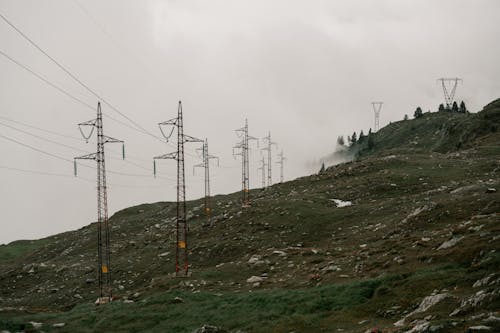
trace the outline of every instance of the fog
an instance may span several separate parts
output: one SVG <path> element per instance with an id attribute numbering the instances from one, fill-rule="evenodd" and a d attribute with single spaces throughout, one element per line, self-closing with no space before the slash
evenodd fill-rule
<path id="1" fill-rule="evenodd" d="M 210 153 L 220 157 L 221 166 L 211 165 L 212 194 L 235 192 L 241 188 L 241 162 L 232 156 L 232 147 L 239 141 L 234 130 L 243 126 L 247 117 L 251 135 L 262 139 L 270 131 L 279 148 L 273 152 L 285 151 L 285 180 L 316 172 L 320 166 L 312 162 L 333 153 L 337 137 L 373 127 L 372 101 L 384 101 L 380 126 L 412 115 L 417 106 L 434 111 L 445 98 L 436 80 L 441 77 L 460 77 L 464 82 L 457 87 L 456 100 L 464 100 L 470 110 L 476 112 L 500 94 L 500 46 L 498 42 L 500 2 L 483 0 L 413 1 L 406 0 L 356 1 L 257 1 L 126 1 L 0 0 L 0 12 L 53 58 L 122 113 L 156 136 L 162 136 L 156 123 L 176 117 L 178 100 L 183 101 L 185 134 L 208 139 Z M 96 219 L 95 169 L 80 167 L 78 177 L 73 177 L 73 157 L 95 151 L 95 137 L 85 144 L 76 124 L 96 117 L 95 112 L 0 55 L 0 192 L 2 205 L 0 243 L 21 239 L 32 239 L 82 227 Z M 134 176 L 108 174 L 110 213 L 136 204 L 175 200 L 175 161 L 162 160 L 158 164 L 158 178 L 152 176 L 152 157 L 173 151 L 174 147 L 136 129 L 131 122 L 103 103 L 105 134 L 126 141 L 127 161 L 120 161 L 121 146 L 106 145 L 106 169 Z M 59 68 L 4 21 L 0 19 L 0 51 L 85 103 L 96 107 L 98 99 Z M 203 196 L 203 173 L 199 169 L 193 176 L 193 165 L 200 163 L 195 150 L 200 145 L 186 144 L 187 198 L 192 199 Z M 251 154 L 251 187 L 260 187 L 259 159 L 261 151 L 254 145 Z M 28 148 L 5 137 L 69 160 L 65 161 Z M 274 163 L 273 180 L 279 182 L 279 169 Z M 38 130 L 26 125 L 53 131 L 59 135 Z M 86 165 L 95 166 L 95 161 L 82 161 Z"/>

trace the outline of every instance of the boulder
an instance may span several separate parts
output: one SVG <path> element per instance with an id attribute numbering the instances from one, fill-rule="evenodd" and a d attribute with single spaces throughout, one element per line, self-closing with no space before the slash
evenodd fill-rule
<path id="1" fill-rule="evenodd" d="M 219 327 L 210 325 L 203 325 L 203 326 L 193 331 L 192 333 L 227 333 L 227 331 Z"/>
<path id="2" fill-rule="evenodd" d="M 438 249 L 439 250 L 450 248 L 454 246 L 464 238 L 463 236 L 458 236 L 460 237 L 454 237 L 451 239 L 447 241 L 446 241 L 439 246 Z"/>
<path id="3" fill-rule="evenodd" d="M 478 325 L 480 326 L 473 326 L 468 328 L 467 332 L 470 333 L 483 332 L 487 332 L 491 331 L 491 327 L 482 325 Z"/>
<path id="4" fill-rule="evenodd" d="M 246 280 L 247 283 L 251 283 L 253 284 L 257 282 L 263 282 L 264 280 L 264 278 L 259 276 L 252 276 Z"/>

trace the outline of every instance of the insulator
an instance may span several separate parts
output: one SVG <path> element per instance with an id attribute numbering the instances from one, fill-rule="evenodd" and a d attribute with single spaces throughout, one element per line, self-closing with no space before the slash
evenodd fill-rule
<path id="1" fill-rule="evenodd" d="M 77 174 L 77 164 L 75 159 L 74 161 L 74 175 L 76 178 Z"/>
<path id="2" fill-rule="evenodd" d="M 125 146 L 123 142 L 122 144 L 122 155 L 123 161 L 125 158 Z"/>
<path id="3" fill-rule="evenodd" d="M 153 172 L 155 179 L 156 177 L 156 160 L 153 160 Z"/>

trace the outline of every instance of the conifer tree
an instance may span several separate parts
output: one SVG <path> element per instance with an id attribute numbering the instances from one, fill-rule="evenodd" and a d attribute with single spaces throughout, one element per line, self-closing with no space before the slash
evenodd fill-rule
<path id="1" fill-rule="evenodd" d="M 414 117 L 415 119 L 419 118 L 423 116 L 423 112 L 421 108 L 422 107 L 417 107 L 417 108 L 414 113 Z"/>
<path id="2" fill-rule="evenodd" d="M 358 142 L 358 143 L 362 143 L 364 141 L 365 137 L 364 132 L 363 134 L 363 130 L 362 129 L 359 135 Z"/>
<path id="3" fill-rule="evenodd" d="M 324 162 L 323 162 L 321 167 L 319 171 L 320 174 L 324 172 L 325 172 L 325 166 Z"/>
<path id="4" fill-rule="evenodd" d="M 370 131 L 368 135 L 367 141 L 368 149 L 372 150 L 375 145 L 374 138 L 374 136 L 370 128 Z"/>
<path id="5" fill-rule="evenodd" d="M 461 113 L 468 113 L 468 111 L 464 102 L 465 101 L 461 101 L 459 109 L 460 114 Z"/>
<path id="6" fill-rule="evenodd" d="M 351 141 L 353 145 L 354 144 L 357 142 L 357 137 L 356 132 L 354 132 L 351 137 Z"/>

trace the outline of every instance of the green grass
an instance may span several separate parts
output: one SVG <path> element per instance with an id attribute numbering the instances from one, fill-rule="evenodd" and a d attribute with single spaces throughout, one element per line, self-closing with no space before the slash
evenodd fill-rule
<path id="1" fill-rule="evenodd" d="M 196 293 L 181 291 L 170 291 L 156 294 L 139 303 L 129 304 L 118 302 L 99 307 L 87 304 L 77 306 L 68 312 L 57 314 L 47 314 L 25 315 L 17 319 L 0 320 L 0 329 L 22 329 L 29 320 L 47 323 L 65 322 L 67 326 L 62 329 L 54 329 L 48 324 L 43 327 L 44 331 L 75 332 L 111 331 L 116 332 L 189 332 L 205 324 L 218 325 L 223 326 L 227 329 L 241 329 L 253 332 L 268 332 L 279 325 L 298 320 L 302 322 L 306 331 L 313 332 L 318 323 L 318 318 L 325 317 L 332 312 L 354 307 L 370 300 L 379 286 L 390 279 L 385 278 L 347 284 L 331 285 L 292 290 L 276 289 L 249 292 L 227 293 L 222 295 L 204 292 Z M 176 297 L 181 297 L 185 302 L 176 305 L 171 301 Z"/>
<path id="2" fill-rule="evenodd" d="M 200 292 L 196 293 L 174 290 L 159 292 L 133 304 L 125 304 L 120 301 L 98 307 L 91 304 L 81 304 L 66 312 L 58 313 L 41 313 L 30 315 L 20 315 L 12 319 L 0 318 L 0 329 L 21 330 L 30 326 L 29 321 L 43 322 L 43 331 L 52 332 L 168 332 L 177 333 L 190 332 L 205 324 L 221 326 L 228 330 L 238 329 L 249 332 L 280 332 L 292 329 L 302 332 L 330 332 L 333 327 L 345 327 L 346 323 L 368 318 L 373 323 L 387 321 L 376 314 L 379 309 L 387 309 L 396 304 L 411 306 L 415 299 L 420 299 L 434 290 L 458 283 L 467 273 L 466 269 L 457 265 L 444 265 L 420 270 L 413 273 L 399 274 L 342 284 L 333 284 L 294 289 L 274 289 L 220 293 Z M 65 328 L 53 328 L 52 323 L 65 322 Z M 172 301 L 177 296 L 185 301 L 176 304 Z"/>
<path id="3" fill-rule="evenodd" d="M 41 239 L 39 240 L 21 240 L 12 242 L 6 245 L 0 245 L 0 265 L 3 265 L 18 258 L 20 258 L 35 251 L 40 248 L 49 243 L 49 239 Z"/>

